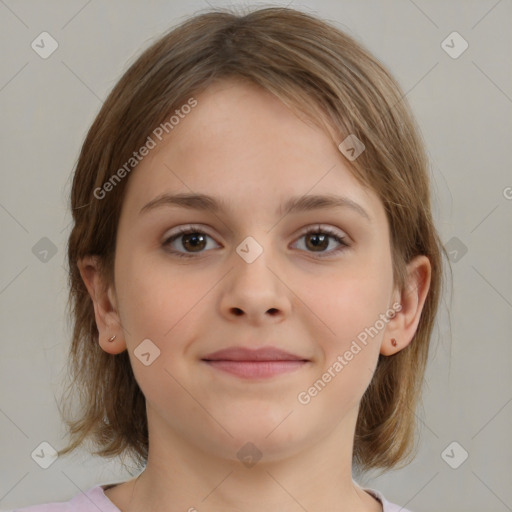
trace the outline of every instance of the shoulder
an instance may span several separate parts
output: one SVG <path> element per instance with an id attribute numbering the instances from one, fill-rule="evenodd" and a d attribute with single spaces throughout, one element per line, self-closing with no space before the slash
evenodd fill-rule
<path id="1" fill-rule="evenodd" d="M 394 504 L 386 500 L 386 498 L 378 491 L 373 489 L 365 488 L 364 490 L 373 496 L 381 502 L 383 508 L 383 512 L 412 512 L 402 506 Z"/>
<path id="2" fill-rule="evenodd" d="M 121 512 L 106 496 L 103 489 L 107 487 L 107 484 L 95 486 L 86 491 L 76 494 L 71 500 L 64 502 L 56 502 L 29 506 L 24 508 L 18 508 L 7 512 L 98 512 L 99 509 L 103 512 Z"/>

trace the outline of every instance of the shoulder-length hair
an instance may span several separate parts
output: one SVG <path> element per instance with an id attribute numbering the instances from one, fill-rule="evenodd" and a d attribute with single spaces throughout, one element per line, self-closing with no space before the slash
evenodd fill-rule
<path id="1" fill-rule="evenodd" d="M 394 284 L 404 290 L 407 263 L 417 255 L 427 255 L 431 264 L 431 284 L 413 341 L 393 356 L 380 356 L 374 376 L 361 401 L 355 435 L 353 456 L 356 468 L 391 468 L 409 457 L 414 446 L 415 410 L 420 395 L 442 283 L 442 247 L 432 219 L 428 163 L 422 140 L 402 91 L 385 67 L 349 35 L 316 17 L 288 8 L 266 8 L 242 14 L 224 10 L 199 14 L 166 33 L 139 56 L 112 90 L 88 132 L 78 160 L 72 186 L 71 207 L 74 223 L 68 245 L 70 295 L 68 304 L 74 324 L 69 359 L 70 382 L 65 403 L 76 408 L 74 415 L 65 417 L 71 441 L 59 454 L 72 451 L 86 440 L 92 440 L 98 449 L 93 453 L 104 457 L 129 454 L 140 464 L 147 462 L 148 432 L 144 397 L 134 377 L 127 352 L 112 356 L 100 348 L 92 301 L 78 271 L 77 262 L 87 255 L 98 255 L 106 282 L 113 283 L 116 231 L 129 175 L 109 188 L 108 197 L 101 200 L 97 191 L 143 146 L 150 134 L 178 108 L 217 79 L 245 79 L 269 91 L 298 114 L 323 127 L 336 145 L 352 134 L 365 144 L 365 152 L 347 164 L 360 183 L 376 192 L 383 203 L 390 226 Z"/>

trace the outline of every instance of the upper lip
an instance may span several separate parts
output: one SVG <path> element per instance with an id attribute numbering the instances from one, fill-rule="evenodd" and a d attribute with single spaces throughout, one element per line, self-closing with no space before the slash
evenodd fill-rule
<path id="1" fill-rule="evenodd" d="M 265 347 L 256 349 L 252 349 L 241 347 L 231 347 L 214 352 L 202 357 L 202 360 L 213 361 L 227 360 L 230 361 L 305 361 L 308 360 L 302 357 L 279 349 L 274 347 Z"/>

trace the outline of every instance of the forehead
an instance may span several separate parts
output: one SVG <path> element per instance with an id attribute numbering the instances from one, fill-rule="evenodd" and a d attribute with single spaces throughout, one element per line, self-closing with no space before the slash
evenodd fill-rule
<path id="1" fill-rule="evenodd" d="M 164 192 L 198 192 L 228 199 L 231 204 L 254 208 L 257 203 L 266 207 L 270 201 L 282 203 L 287 197 L 309 194 L 339 193 L 365 205 L 367 210 L 378 209 L 380 202 L 373 191 L 363 188 L 355 178 L 331 137 L 314 123 L 299 118 L 274 95 L 255 85 L 236 81 L 223 81 L 214 84 L 201 93 L 194 96 L 198 105 L 180 121 L 132 172 L 125 201 L 140 209 L 146 203 Z"/>

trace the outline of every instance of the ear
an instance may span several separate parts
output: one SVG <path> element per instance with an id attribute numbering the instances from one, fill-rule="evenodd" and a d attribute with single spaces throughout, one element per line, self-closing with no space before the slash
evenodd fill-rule
<path id="1" fill-rule="evenodd" d="M 104 351 L 111 354 L 117 354 L 123 352 L 126 348 L 126 344 L 117 307 L 117 303 L 114 290 L 113 285 L 109 286 L 104 282 L 100 273 L 100 260 L 98 256 L 87 256 L 77 262 L 80 273 L 86 287 L 93 302 L 96 322 L 99 333 L 99 344 Z M 116 339 L 111 342 L 107 340 L 115 335 Z"/>
<path id="2" fill-rule="evenodd" d="M 431 267 L 429 259 L 424 255 L 419 255 L 411 260 L 407 267 L 408 279 L 404 290 L 397 293 L 395 297 L 397 302 L 401 305 L 401 309 L 397 312 L 387 324 L 380 351 L 382 355 L 389 356 L 398 352 L 410 344 L 416 332 L 418 326 L 425 301 L 430 287 L 431 275 Z M 392 344 L 392 339 L 396 340 L 396 346 Z"/>

